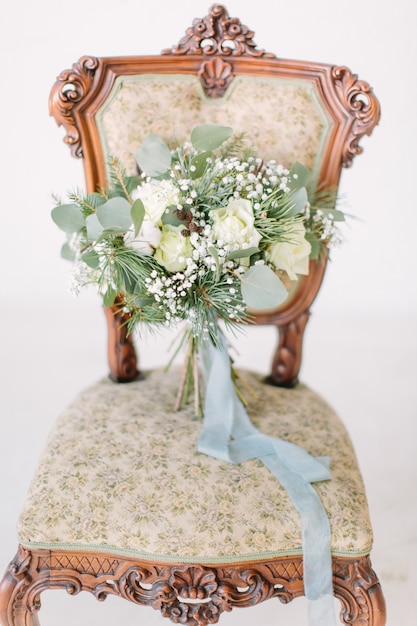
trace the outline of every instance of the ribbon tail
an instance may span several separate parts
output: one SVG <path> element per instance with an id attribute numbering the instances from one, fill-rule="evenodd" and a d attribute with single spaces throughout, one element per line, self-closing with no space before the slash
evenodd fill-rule
<path id="1" fill-rule="evenodd" d="M 287 492 L 300 516 L 302 528 L 303 558 L 303 574 L 305 593 L 309 606 L 310 626 L 333 626 L 336 622 L 333 600 L 333 588 L 331 550 L 331 533 L 329 520 L 319 497 L 312 485 L 297 473 L 291 470 L 275 455 L 270 455 L 262 458 L 262 461 L 279 481 Z M 321 616 L 318 620 L 316 616 Z"/>
<path id="2" fill-rule="evenodd" d="M 219 330 L 217 347 L 207 341 L 201 348 L 201 362 L 206 385 L 203 427 L 198 442 L 198 451 L 235 464 L 254 458 L 260 459 L 286 490 L 300 516 L 302 528 L 304 587 L 308 602 L 309 626 L 336 626 L 333 598 L 330 524 L 322 503 L 311 482 L 330 479 L 329 464 L 327 457 L 315 458 L 295 444 L 262 434 L 252 423 L 237 395 L 231 379 L 231 366 L 225 339 Z"/>

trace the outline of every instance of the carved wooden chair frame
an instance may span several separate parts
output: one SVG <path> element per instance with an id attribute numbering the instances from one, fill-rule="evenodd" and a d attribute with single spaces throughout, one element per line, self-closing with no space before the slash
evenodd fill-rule
<path id="1" fill-rule="evenodd" d="M 146 73 L 198 75 L 207 96 L 215 98 L 223 95 L 233 78 L 240 75 L 258 76 L 265 75 L 304 79 L 314 84 L 334 124 L 322 160 L 319 181 L 331 186 L 337 186 L 342 168 L 350 166 L 354 157 L 362 151 L 359 142 L 365 134 L 370 134 L 379 119 L 379 105 L 368 83 L 359 80 L 347 67 L 280 59 L 257 48 L 253 40 L 254 33 L 235 18 L 230 18 L 224 6 L 214 4 L 206 18 L 195 20 L 179 43 L 159 56 L 103 58 L 84 57 L 59 76 L 51 92 L 50 109 L 58 124 L 65 126 L 65 140 L 73 155 L 84 159 L 87 190 L 91 192 L 106 184 L 106 173 L 95 116 L 118 77 Z M 139 604 L 151 606 L 175 622 L 197 626 L 216 623 L 221 613 L 236 607 L 251 606 L 274 596 L 284 603 L 304 594 L 302 556 L 282 557 L 267 561 L 209 566 L 150 562 L 113 554 L 56 550 L 30 550 L 19 546 L 18 554 L 9 566 L 0 587 L 0 621 L 3 626 L 39 626 L 40 593 L 49 589 L 66 589 L 71 595 L 86 589 L 101 601 L 110 593 Z M 273 384 L 292 386 L 297 382 L 301 359 L 301 344 L 311 305 L 319 289 L 324 273 L 327 259 L 323 257 L 318 261 L 312 262 L 309 275 L 303 278 L 293 296 L 278 310 L 257 314 L 256 322 L 276 325 L 279 332 L 279 344 L 273 360 L 270 380 Z M 344 624 L 367 626 L 383 626 L 385 622 L 385 605 L 379 581 L 372 568 L 369 556 L 350 558 L 334 556 L 333 561 L 334 594 L 341 602 L 341 619 Z M 113 307 L 106 310 L 109 330 L 109 363 L 113 381 L 128 382 L 140 376 L 133 342 L 127 334 L 122 315 Z"/>
<path id="2" fill-rule="evenodd" d="M 50 110 L 59 125 L 63 125 L 66 131 L 65 142 L 70 146 L 73 156 L 84 158 L 86 183 L 88 192 L 97 190 L 97 186 L 106 184 L 105 163 L 95 115 L 107 98 L 118 76 L 128 76 L 142 74 L 179 74 L 199 76 L 206 96 L 214 98 L 222 96 L 234 77 L 265 75 L 306 80 L 314 84 L 330 117 L 334 122 L 323 155 L 318 183 L 332 187 L 338 185 L 342 167 L 350 166 L 354 157 L 362 151 L 359 142 L 363 135 L 370 134 L 379 118 L 379 104 L 368 84 L 360 80 L 345 67 L 278 59 L 273 55 L 257 48 L 253 40 L 253 33 L 236 18 L 230 18 L 222 5 L 214 5 L 206 18 L 195 20 L 179 44 L 157 56 L 103 58 L 83 57 L 69 70 L 62 72 L 53 87 L 50 99 Z M 254 316 L 257 323 L 275 325 L 279 332 L 279 344 L 272 363 L 270 380 L 275 384 L 290 387 L 297 383 L 301 361 L 302 341 L 311 305 L 320 287 L 326 266 L 326 258 L 322 257 L 320 261 L 312 263 L 309 275 L 300 280 L 299 288 L 278 310 Z M 109 334 L 108 355 L 112 379 L 121 382 L 132 380 L 139 375 L 135 350 L 116 309 L 107 311 Z"/>

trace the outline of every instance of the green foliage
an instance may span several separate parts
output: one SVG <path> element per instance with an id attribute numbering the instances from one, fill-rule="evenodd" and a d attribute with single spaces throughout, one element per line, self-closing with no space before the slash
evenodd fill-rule
<path id="1" fill-rule="evenodd" d="M 284 302 L 288 295 L 286 288 L 275 272 L 269 266 L 260 264 L 252 266 L 245 272 L 241 278 L 241 289 L 243 297 L 248 307 L 255 310 L 271 309 L 275 308 Z"/>
<path id="2" fill-rule="evenodd" d="M 322 251 L 322 243 L 318 237 L 313 233 L 315 232 L 307 232 L 305 236 L 307 240 L 310 244 L 311 245 L 311 249 L 310 258 L 313 260 L 318 260 Z"/>
<path id="3" fill-rule="evenodd" d="M 140 147 L 136 150 L 135 155 L 136 160 L 142 172 L 152 177 L 158 177 L 165 174 L 170 169 L 172 159 L 171 152 L 166 144 L 161 137 L 155 134 L 152 134 L 147 136 Z"/>
<path id="4" fill-rule="evenodd" d="M 81 255 L 81 257 L 84 263 L 86 263 L 89 267 L 93 269 L 97 269 L 99 266 L 100 257 L 99 256 L 95 251 L 90 249 L 85 252 Z"/>
<path id="5" fill-rule="evenodd" d="M 75 253 L 70 246 L 68 242 L 66 242 L 62 245 L 61 250 L 61 257 L 66 260 L 73 262 L 75 261 Z"/>
<path id="6" fill-rule="evenodd" d="M 85 227 L 85 218 L 80 207 L 74 204 L 65 204 L 63 205 L 59 205 L 52 209 L 51 214 L 53 220 L 58 227 L 67 233 L 74 233 L 79 231 Z"/>
<path id="7" fill-rule="evenodd" d="M 172 205 L 169 205 L 163 214 L 161 218 L 162 224 L 164 225 L 169 224 L 173 226 L 178 226 L 184 223 L 178 218 L 177 210 L 176 206 Z"/>
<path id="8" fill-rule="evenodd" d="M 245 249 L 237 250 L 231 252 L 227 255 L 227 259 L 231 260 L 238 259 L 244 259 L 250 257 L 251 257 L 259 252 L 259 248 L 255 247 L 250 247 Z"/>
<path id="9" fill-rule="evenodd" d="M 118 196 L 111 198 L 96 208 L 96 215 L 98 220 L 104 229 L 114 229 L 124 233 L 132 225 L 131 208 L 131 204 L 125 198 Z"/>
<path id="10" fill-rule="evenodd" d="M 212 124 L 204 124 L 206 125 L 201 125 L 194 128 L 191 134 L 191 142 L 194 148 L 197 150 L 205 152 L 214 150 L 223 144 L 233 133 L 233 129 L 229 127 L 220 126 Z"/>
<path id="11" fill-rule="evenodd" d="M 102 225 L 99 221 L 95 212 L 86 218 L 86 224 L 87 238 L 88 242 L 92 242 L 96 241 L 100 238 L 103 233 L 104 229 Z"/>
<path id="12" fill-rule="evenodd" d="M 194 179 L 201 178 L 207 170 L 207 159 L 212 157 L 212 151 L 206 151 L 202 153 L 192 157 L 190 165 L 190 170 L 191 178 Z"/>
<path id="13" fill-rule="evenodd" d="M 288 201 L 291 208 L 288 213 L 289 216 L 298 215 L 303 213 L 308 202 L 307 192 L 304 186 L 291 191 Z"/>
<path id="14" fill-rule="evenodd" d="M 116 300 L 117 296 L 117 292 L 114 288 L 110 287 L 106 290 L 106 291 L 103 297 L 103 305 L 107 307 L 113 306 Z"/>
<path id="15" fill-rule="evenodd" d="M 203 336 L 216 342 L 218 318 L 234 330 L 237 322 L 250 322 L 249 312 L 277 308 L 288 298 L 287 290 L 274 269 L 268 251 L 271 244 L 294 243 L 294 234 L 303 225 L 306 230 L 305 238 L 311 243 L 311 258 L 318 259 L 326 245 L 332 240 L 335 223 L 344 219 L 343 213 L 335 209 L 335 195 L 330 189 L 316 189 L 310 170 L 297 162 L 289 172 L 272 162 L 264 164 L 244 142 L 244 136 L 232 137 L 232 128 L 207 124 L 193 128 L 190 142 L 171 151 L 159 135 L 148 135 L 134 155 L 143 175 L 129 176 L 116 158 L 110 160 L 111 186 L 95 194 L 71 193 L 69 204 L 59 204 L 52 211 L 52 219 L 68 235 L 61 256 L 81 265 L 81 284 L 95 283 L 105 306 L 118 306 L 127 316 L 127 327 L 129 332 L 139 325 L 157 328 L 186 319 L 191 328 L 194 347 Z M 173 256 L 188 256 L 180 271 L 169 271 L 162 261 L 160 242 L 168 232 L 173 239 L 168 244 Z M 214 211 L 221 208 L 224 221 L 233 232 L 231 238 L 215 235 Z M 149 182 L 140 199 L 133 200 L 135 189 Z M 229 213 L 237 200 L 245 200 L 235 214 Z M 155 190 L 155 197 L 147 198 L 148 189 Z M 159 247 L 157 257 L 161 264 L 157 262 L 153 253 Z M 245 240 L 251 230 L 254 236 Z M 176 228 L 167 230 L 166 224 Z"/>
<path id="16" fill-rule="evenodd" d="M 290 189 L 295 189 L 307 186 L 311 179 L 311 171 L 305 166 L 298 162 L 296 162 L 292 167 L 289 173 L 289 185 Z"/>
<path id="17" fill-rule="evenodd" d="M 131 221 L 133 224 L 135 237 L 137 236 L 141 228 L 145 214 L 145 208 L 142 201 L 138 198 L 132 205 L 130 209 L 130 213 Z"/>

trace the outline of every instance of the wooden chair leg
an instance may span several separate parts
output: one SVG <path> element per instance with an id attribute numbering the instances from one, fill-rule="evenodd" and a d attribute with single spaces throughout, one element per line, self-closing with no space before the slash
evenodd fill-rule
<path id="1" fill-rule="evenodd" d="M 298 317 L 286 324 L 277 324 L 279 336 L 279 344 L 274 356 L 270 375 L 267 381 L 274 385 L 285 387 L 294 387 L 298 382 L 298 376 L 301 364 L 301 356 L 303 336 L 306 325 L 310 315 L 309 310 L 305 310 Z"/>
<path id="2" fill-rule="evenodd" d="M 378 579 L 372 568 L 369 556 L 356 560 L 337 558 L 333 558 L 334 586 L 335 596 L 340 600 L 342 607 L 340 618 L 342 623 L 351 626 L 386 626 L 386 610 L 384 596 Z"/>
<path id="3" fill-rule="evenodd" d="M 3 578 L 0 584 L 0 626 L 40 626 L 38 615 L 40 604 L 39 596 L 41 590 L 37 589 L 31 570 L 31 565 L 32 557 L 30 551 L 24 549 L 20 546 L 18 552 L 13 560 L 9 565 Z"/>
<path id="4" fill-rule="evenodd" d="M 137 368 L 137 358 L 131 335 L 128 334 L 126 324 L 127 318 L 117 305 L 110 307 L 104 307 L 108 329 L 108 359 L 110 370 L 110 378 L 114 381 L 120 383 L 132 382 L 142 377 Z"/>

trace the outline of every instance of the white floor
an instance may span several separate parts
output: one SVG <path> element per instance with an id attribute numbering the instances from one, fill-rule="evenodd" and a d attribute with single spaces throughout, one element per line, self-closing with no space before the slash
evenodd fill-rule
<path id="1" fill-rule="evenodd" d="M 373 565 L 382 582 L 388 609 L 388 626 L 414 626 L 416 622 L 415 593 L 417 575 L 413 564 L 417 563 L 417 492 L 415 484 L 417 473 L 417 365 L 417 319 L 360 319 L 317 314 L 310 321 L 306 335 L 302 379 L 328 399 L 344 420 L 351 434 L 366 482 L 375 534 Z M 0 570 L 4 570 L 16 549 L 15 523 L 36 461 L 55 416 L 80 389 L 106 374 L 104 321 L 96 322 L 97 309 L 87 299 L 74 303 L 66 303 L 67 309 L 50 309 L 43 303 L 37 313 L 30 307 L 30 317 L 25 307 L 3 303 L 0 342 L 2 354 L 0 442 L 1 502 L 0 531 Z M 42 626 L 114 626 L 134 624 L 152 625 L 169 623 L 151 608 L 141 608 L 115 598 L 99 603 L 85 592 L 75 598 L 57 591 L 43 594 L 40 616 Z M 287 606 L 271 601 L 243 611 L 238 609 L 222 617 L 221 622 L 226 626 L 251 624 L 300 626 L 306 624 L 304 599 L 299 599 Z M 259 328 L 242 337 L 239 346 L 238 364 L 253 367 L 254 362 L 259 363 L 258 369 L 266 371 L 273 329 Z M 148 342 L 141 353 L 144 366 L 166 363 L 169 339 Z M 21 331 L 16 335 L 13 329 L 16 322 Z M 264 350 L 267 356 L 263 362 L 259 357 Z"/>

